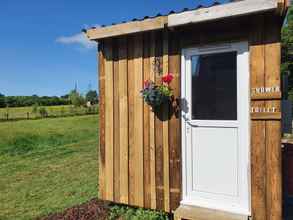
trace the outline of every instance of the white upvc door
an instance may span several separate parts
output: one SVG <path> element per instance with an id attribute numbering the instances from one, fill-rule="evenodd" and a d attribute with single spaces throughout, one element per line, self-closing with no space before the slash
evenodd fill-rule
<path id="1" fill-rule="evenodd" d="M 221 210 L 246 215 L 251 215 L 250 200 L 250 135 L 249 128 L 250 124 L 249 111 L 249 55 L 247 42 L 205 46 L 196 48 L 182 49 L 182 76 L 181 80 L 182 96 L 182 169 L 183 193 L 182 204 Z"/>

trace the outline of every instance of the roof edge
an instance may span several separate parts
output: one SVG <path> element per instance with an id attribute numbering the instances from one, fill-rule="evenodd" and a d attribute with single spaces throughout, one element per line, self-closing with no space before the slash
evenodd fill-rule
<path id="1" fill-rule="evenodd" d="M 193 11 L 190 11 L 177 14 L 169 15 L 168 18 L 168 27 L 174 27 L 193 23 L 197 23 L 216 20 L 224 18 L 228 18 L 233 17 L 253 14 L 260 13 L 268 11 L 272 11 L 278 9 L 278 4 L 279 0 L 241 0 L 243 1 L 232 2 L 227 4 L 215 6 L 210 8 L 204 8 Z"/>
<path id="2" fill-rule="evenodd" d="M 86 34 L 90 40 L 96 40 L 106 38 L 123 35 L 128 34 L 141 32 L 154 30 L 163 29 L 167 24 L 168 19 L 167 16 L 159 16 L 161 17 L 149 18 L 145 19 L 141 21 L 134 21 L 105 27 L 97 28 L 93 28 L 85 31 Z"/>
<path id="3" fill-rule="evenodd" d="M 284 16 L 284 13 L 286 13 L 289 6 L 288 0 L 243 0 L 241 1 L 237 1 L 221 5 L 217 5 L 207 8 L 202 8 L 194 10 L 171 14 L 164 16 L 160 16 L 152 18 L 147 18 L 143 20 L 135 21 L 103 27 L 97 28 L 92 28 L 84 31 L 90 40 L 96 40 L 118 36 L 135 33 L 154 30 L 162 29 L 166 27 L 170 27 L 171 28 L 188 24 L 192 24 L 216 20 L 227 18 L 240 16 L 261 13 L 269 11 L 273 11 L 280 16 Z"/>

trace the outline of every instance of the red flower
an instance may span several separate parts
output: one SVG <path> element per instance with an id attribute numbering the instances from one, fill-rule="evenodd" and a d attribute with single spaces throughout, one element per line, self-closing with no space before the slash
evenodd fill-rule
<path id="1" fill-rule="evenodd" d="M 168 73 L 168 74 L 162 77 L 162 82 L 169 84 L 171 83 L 174 77 L 173 76 L 171 73 Z"/>
<path id="2" fill-rule="evenodd" d="M 148 88 L 150 86 L 151 82 L 149 80 L 145 80 L 147 81 L 144 81 L 144 88 Z"/>

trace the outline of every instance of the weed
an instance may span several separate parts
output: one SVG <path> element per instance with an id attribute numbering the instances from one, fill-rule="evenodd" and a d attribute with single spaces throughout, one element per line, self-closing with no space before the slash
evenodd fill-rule
<path id="1" fill-rule="evenodd" d="M 124 220 L 168 220 L 169 218 L 167 213 L 150 210 L 149 209 L 135 208 L 123 205 L 113 205 L 110 209 L 109 219 L 112 220 L 114 220 L 118 218 L 122 218 Z"/>

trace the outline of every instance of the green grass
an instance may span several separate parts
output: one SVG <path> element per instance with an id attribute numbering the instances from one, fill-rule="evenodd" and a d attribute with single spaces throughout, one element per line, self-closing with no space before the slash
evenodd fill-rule
<path id="1" fill-rule="evenodd" d="M 97 156 L 98 134 L 98 115 L 91 115 L 89 116 L 73 117 L 53 119 L 48 119 L 28 121 L 8 122 L 0 123 L 0 220 L 27 220 L 46 215 L 52 213 L 61 211 L 68 207 L 85 202 L 90 199 L 97 196 Z"/>
<path id="2" fill-rule="evenodd" d="M 18 107 L 4 108 L 0 108 L 0 120 L 6 120 L 7 118 L 7 114 L 8 114 L 9 119 L 27 119 L 28 115 L 26 114 L 29 113 L 29 118 L 32 119 L 39 117 L 40 117 L 39 113 L 36 113 L 38 114 L 33 113 L 33 107 L 31 106 L 29 107 Z M 46 106 L 44 107 L 46 110 L 49 116 L 56 117 L 66 116 L 70 115 L 74 116 L 75 115 L 85 115 L 90 109 L 83 107 L 75 107 L 71 105 L 64 105 L 62 106 Z M 97 106 L 94 107 L 97 108 Z"/>

